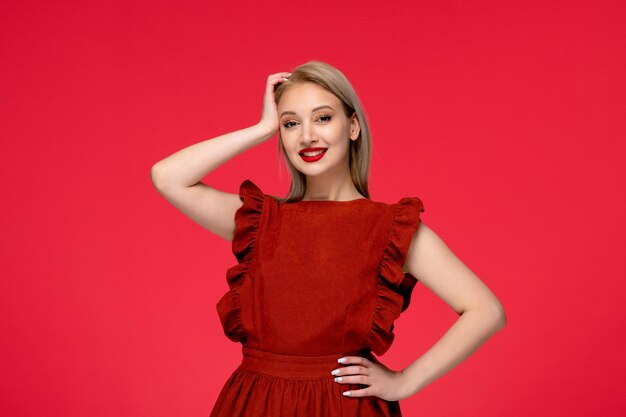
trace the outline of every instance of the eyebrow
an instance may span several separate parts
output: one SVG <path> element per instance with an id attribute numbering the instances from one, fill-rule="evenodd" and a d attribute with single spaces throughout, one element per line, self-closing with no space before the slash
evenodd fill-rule
<path id="1" fill-rule="evenodd" d="M 331 106 L 327 105 L 324 105 L 316 107 L 311 111 L 312 113 L 316 111 L 324 108 L 328 108 L 332 110 L 334 110 Z M 281 117 L 286 114 L 288 114 L 295 115 L 296 113 L 292 111 L 285 111 L 281 113 L 280 117 Z"/>

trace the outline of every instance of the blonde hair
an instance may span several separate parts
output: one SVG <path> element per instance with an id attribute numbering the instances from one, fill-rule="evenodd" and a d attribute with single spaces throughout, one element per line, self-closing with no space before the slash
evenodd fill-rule
<path id="1" fill-rule="evenodd" d="M 278 84 L 275 88 L 275 101 L 277 105 L 283 93 L 293 85 L 299 83 L 313 83 L 325 89 L 340 100 L 346 117 L 351 117 L 355 112 L 360 126 L 360 133 L 356 140 L 350 140 L 349 161 L 351 178 L 358 191 L 366 198 L 370 198 L 368 187 L 368 180 L 371 156 L 371 148 L 370 133 L 365 112 L 354 89 L 344 74 L 334 67 L 324 62 L 314 60 L 301 65 L 292 70 L 288 80 Z M 296 169 L 287 157 L 279 128 L 278 133 L 278 154 L 283 156 L 291 174 L 292 181 L 288 195 L 284 198 L 273 197 L 279 201 L 286 202 L 300 201 L 303 197 L 306 187 L 306 176 Z"/>

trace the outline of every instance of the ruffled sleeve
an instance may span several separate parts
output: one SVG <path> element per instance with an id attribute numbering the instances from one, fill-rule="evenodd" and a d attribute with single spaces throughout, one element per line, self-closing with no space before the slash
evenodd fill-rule
<path id="1" fill-rule="evenodd" d="M 240 186 L 239 193 L 240 198 L 244 204 L 236 211 L 234 216 L 236 228 L 232 243 L 232 250 L 237 259 L 241 263 L 249 263 L 252 257 L 254 252 L 265 195 L 251 180 L 245 179 Z"/>
<path id="2" fill-rule="evenodd" d="M 248 287 L 251 287 L 249 278 L 247 274 L 255 252 L 263 206 L 266 195 L 251 180 L 247 179 L 240 184 L 239 195 L 244 204 L 235 212 L 234 218 L 235 222 L 235 231 L 232 242 L 232 251 L 239 264 L 227 269 L 226 278 L 230 290 L 217 302 L 217 311 L 226 336 L 231 340 L 237 342 L 243 342 L 246 338 L 245 324 L 242 320 L 241 307 L 246 303 Z"/>
<path id="3" fill-rule="evenodd" d="M 419 226 L 421 213 L 425 211 L 422 201 L 416 197 L 405 197 L 395 204 L 390 205 L 393 214 L 382 259 L 378 273 L 377 288 L 377 300 L 372 325 L 366 341 L 367 345 L 378 355 L 384 354 L 389 348 L 395 337 L 393 332 L 395 320 L 408 308 L 413 290 L 418 280 L 412 274 L 404 273 L 403 268 L 412 239 Z"/>

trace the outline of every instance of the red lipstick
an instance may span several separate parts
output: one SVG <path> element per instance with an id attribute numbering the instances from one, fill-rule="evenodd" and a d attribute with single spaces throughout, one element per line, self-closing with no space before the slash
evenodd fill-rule
<path id="1" fill-rule="evenodd" d="M 313 148 L 305 148 L 299 151 L 299 154 L 305 162 L 314 162 L 319 160 L 324 156 L 327 149 L 328 148 L 319 147 L 315 147 Z M 322 152 L 316 155 L 310 156 L 304 155 L 305 151 L 307 153 L 318 153 L 319 151 L 323 151 Z"/>

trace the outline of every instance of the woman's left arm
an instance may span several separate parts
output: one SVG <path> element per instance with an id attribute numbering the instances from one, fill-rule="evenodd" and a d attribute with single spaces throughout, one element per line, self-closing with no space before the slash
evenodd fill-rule
<path id="1" fill-rule="evenodd" d="M 442 338 L 420 357 L 401 371 L 408 393 L 404 392 L 403 398 L 413 395 L 461 363 L 506 324 L 506 317 L 501 303 L 485 284 L 465 265 L 461 262 L 438 235 L 423 223 L 420 223 L 411 243 L 403 269 L 415 277 L 451 307 L 460 317 L 449 329 Z"/>
<path id="2" fill-rule="evenodd" d="M 368 386 L 360 389 L 344 391 L 343 395 L 358 397 L 374 395 L 389 401 L 393 401 L 407 398 L 415 394 L 462 362 L 506 324 L 506 317 L 501 303 L 483 282 L 466 266 L 461 262 L 435 232 L 421 222 L 410 244 L 403 269 L 415 277 L 442 299 L 461 316 L 439 341 L 420 357 L 401 371 L 391 370 L 379 361 L 359 356 L 346 356 L 340 363 L 348 366 L 336 368 L 331 373 L 337 376 L 335 381 L 342 384 L 360 384 Z"/>

